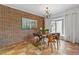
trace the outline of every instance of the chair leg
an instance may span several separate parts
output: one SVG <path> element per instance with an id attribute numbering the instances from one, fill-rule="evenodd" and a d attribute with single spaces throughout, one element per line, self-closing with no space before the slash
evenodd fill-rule
<path id="1" fill-rule="evenodd" d="M 51 42 L 51 52 L 53 52 L 54 44 L 53 46 Z"/>
<path id="2" fill-rule="evenodd" d="M 59 49 L 59 41 L 57 39 L 57 49 Z"/>
<path id="3" fill-rule="evenodd" d="M 59 42 L 59 47 L 61 45 L 60 42 L 60 40 L 58 40 Z"/>
<path id="4" fill-rule="evenodd" d="M 55 49 L 56 49 L 55 42 L 53 44 Z"/>
<path id="5" fill-rule="evenodd" d="M 48 48 L 49 46 L 49 41 L 48 43 Z"/>

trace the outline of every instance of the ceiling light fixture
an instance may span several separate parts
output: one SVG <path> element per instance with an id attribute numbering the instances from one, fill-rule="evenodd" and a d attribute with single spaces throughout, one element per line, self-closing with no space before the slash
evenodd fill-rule
<path id="1" fill-rule="evenodd" d="M 46 7 L 45 12 L 45 18 L 50 18 L 50 11 L 48 7 Z"/>

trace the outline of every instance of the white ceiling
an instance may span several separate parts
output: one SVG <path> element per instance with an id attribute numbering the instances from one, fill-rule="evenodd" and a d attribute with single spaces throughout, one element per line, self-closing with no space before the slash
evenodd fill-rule
<path id="1" fill-rule="evenodd" d="M 17 9 L 27 12 L 40 16 L 44 16 L 44 11 L 47 6 L 49 8 L 51 13 L 54 14 L 65 11 L 72 8 L 79 6 L 78 4 L 7 4 L 5 5 L 16 9 Z"/>

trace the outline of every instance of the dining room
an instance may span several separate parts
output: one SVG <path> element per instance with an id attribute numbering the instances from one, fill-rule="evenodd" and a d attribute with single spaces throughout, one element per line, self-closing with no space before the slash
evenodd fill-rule
<path id="1" fill-rule="evenodd" d="M 6 5 L 0 4 L 0 54 L 3 55 L 78 55 L 79 53 L 79 38 L 78 34 L 79 34 L 78 32 L 79 28 L 78 29 L 79 22 L 78 24 L 79 20 L 78 21 L 79 17 L 79 5 L 77 4 L 4 4 Z"/>

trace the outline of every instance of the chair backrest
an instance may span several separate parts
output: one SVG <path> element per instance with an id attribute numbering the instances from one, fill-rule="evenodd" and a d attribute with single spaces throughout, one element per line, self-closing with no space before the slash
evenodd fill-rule
<path id="1" fill-rule="evenodd" d="M 60 33 L 56 33 L 57 37 L 57 39 L 60 39 Z"/>
<path id="2" fill-rule="evenodd" d="M 37 33 L 33 33 L 34 37 L 39 37 L 39 39 L 42 39 L 42 36 L 41 35 Z"/>
<path id="3" fill-rule="evenodd" d="M 54 35 L 56 40 L 59 40 L 60 36 L 60 33 L 52 33 L 52 35 Z"/>
<path id="4" fill-rule="evenodd" d="M 48 42 L 52 42 L 55 41 L 55 35 L 50 34 L 49 36 L 48 34 Z"/>
<path id="5" fill-rule="evenodd" d="M 36 33 L 33 33 L 34 36 L 40 36 Z"/>

